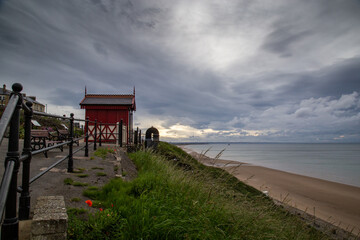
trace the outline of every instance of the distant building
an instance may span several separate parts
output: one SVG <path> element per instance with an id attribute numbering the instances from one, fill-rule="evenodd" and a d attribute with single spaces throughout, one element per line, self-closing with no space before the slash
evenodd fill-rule
<path id="1" fill-rule="evenodd" d="M 11 91 L 6 89 L 6 85 L 4 83 L 3 88 L 0 88 L 0 106 L 4 107 L 7 106 L 11 92 Z"/>
<path id="2" fill-rule="evenodd" d="M 33 110 L 36 111 L 41 112 L 45 112 L 45 105 L 37 101 L 35 96 L 26 96 L 26 94 L 24 93 L 22 93 L 24 101 L 28 102 L 29 101 L 33 103 Z M 7 89 L 5 83 L 1 89 L 0 87 L 0 107 L 1 105 L 4 109 L 7 105 L 10 97 L 11 92 L 13 92 Z"/>
<path id="3" fill-rule="evenodd" d="M 36 102 L 36 97 L 34 96 L 28 96 L 28 98 L 25 94 L 24 99 L 26 102 L 30 102 L 29 101 L 33 103 L 33 106 L 32 107 L 34 111 L 43 112 L 45 112 L 45 105 L 37 101 Z"/>
<path id="4" fill-rule="evenodd" d="M 108 123 L 113 125 L 102 125 L 102 130 L 104 133 L 102 136 L 102 141 L 107 142 L 112 142 L 116 141 L 117 137 L 118 129 L 116 124 L 123 120 L 123 124 L 126 128 L 125 142 L 130 144 L 133 140 L 132 131 L 133 133 L 133 112 L 136 111 L 135 94 L 135 87 L 133 94 L 121 94 L 117 95 L 101 94 L 87 94 L 85 89 L 85 95 L 83 99 L 80 103 L 81 108 L 85 110 L 85 116 L 89 118 L 90 121 L 95 121 L 96 119 L 98 123 Z M 90 135 L 93 136 L 94 132 L 94 124 L 90 123 L 89 126 Z M 90 140 L 94 140 L 91 137 Z"/>

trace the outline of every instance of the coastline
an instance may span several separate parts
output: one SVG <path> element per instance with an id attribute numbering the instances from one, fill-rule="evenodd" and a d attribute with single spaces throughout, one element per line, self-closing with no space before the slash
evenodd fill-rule
<path id="1" fill-rule="evenodd" d="M 235 161 L 216 159 L 210 158 L 195 152 L 183 146 L 178 146 L 191 155 L 204 165 L 218 167 L 227 171 L 236 177 L 241 181 L 265 193 L 273 199 L 286 205 L 293 207 L 333 225 L 341 228 L 356 235 L 360 234 L 360 188 L 348 185 L 300 175 L 259 166 L 252 165 Z"/>

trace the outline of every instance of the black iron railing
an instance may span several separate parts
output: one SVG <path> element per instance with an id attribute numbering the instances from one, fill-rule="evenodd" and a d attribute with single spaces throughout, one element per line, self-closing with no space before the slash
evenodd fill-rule
<path id="1" fill-rule="evenodd" d="M 73 155 L 79 151 L 84 150 L 84 156 L 89 157 L 89 147 L 92 143 L 96 151 L 97 145 L 101 146 L 102 142 L 102 126 L 112 124 L 104 123 L 99 123 L 96 121 L 90 121 L 89 118 L 83 119 L 75 119 L 73 113 L 68 117 L 33 111 L 31 102 L 24 103 L 22 95 L 22 85 L 16 82 L 12 87 L 13 91 L 11 94 L 8 104 L 0 120 L 0 144 L 3 139 L 8 125 L 10 128 L 8 150 L 5 159 L 5 169 L 0 188 L 0 201 L 1 239 L 18 239 L 19 220 L 25 220 L 30 218 L 30 200 L 31 198 L 29 190 L 30 184 L 37 180 L 57 165 L 68 159 L 67 172 L 73 172 Z M 69 121 L 69 136 L 66 141 L 34 151 L 32 151 L 31 142 L 31 121 L 34 115 L 61 119 L 65 121 Z M 34 177 L 30 178 L 30 166 L 32 157 L 38 154 L 46 152 L 64 145 L 68 145 L 68 154 L 54 163 Z M 20 112 L 22 108 L 24 112 L 24 143 L 22 151 L 20 155 L 19 148 Z M 74 121 L 84 122 L 84 136 L 75 138 L 74 136 Z M 123 146 L 123 122 L 122 119 L 118 125 L 118 131 L 111 134 L 118 135 L 116 139 L 121 147 Z M 134 142 L 141 145 L 141 131 L 137 130 L 135 133 Z M 73 148 L 74 142 L 78 141 L 84 139 L 85 145 L 75 150 Z M 22 162 L 22 185 L 17 187 L 18 173 Z M 94 127 L 92 135 L 94 141 L 89 145 L 89 124 L 93 124 Z M 17 193 L 20 192 L 19 203 L 19 209 L 17 217 Z"/>

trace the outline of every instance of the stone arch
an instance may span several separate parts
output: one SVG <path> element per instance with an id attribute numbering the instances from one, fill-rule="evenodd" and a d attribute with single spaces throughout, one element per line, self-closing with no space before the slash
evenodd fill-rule
<path id="1" fill-rule="evenodd" d="M 156 148 L 158 144 L 159 140 L 159 132 L 156 128 L 152 127 L 146 131 L 145 138 L 145 147 L 147 148 L 154 147 Z"/>

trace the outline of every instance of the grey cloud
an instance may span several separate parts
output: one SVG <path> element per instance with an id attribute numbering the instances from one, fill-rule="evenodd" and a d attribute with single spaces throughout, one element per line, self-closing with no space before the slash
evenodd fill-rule
<path id="1" fill-rule="evenodd" d="M 294 32 L 293 27 L 294 26 L 285 26 L 287 27 L 282 27 L 278 29 L 276 29 L 267 36 L 262 46 L 263 49 L 280 55 L 282 57 L 291 57 L 292 55 L 292 50 L 291 48 L 295 45 L 297 41 L 301 40 L 310 35 L 311 35 L 311 31 L 307 30 L 306 31 Z"/>
<path id="2" fill-rule="evenodd" d="M 50 87 L 49 92 L 50 90 L 51 97 L 49 97 L 49 103 L 51 103 L 55 105 L 64 106 L 71 106 L 75 108 L 78 108 L 79 104 L 82 99 L 84 93 L 83 92 L 68 90 L 70 89 L 61 88 L 51 89 Z"/>
<path id="3" fill-rule="evenodd" d="M 2 79 L 9 85 L 14 81 L 23 83 L 27 93 L 40 96 L 49 103 L 67 105 L 78 108 L 86 84 L 89 93 L 129 93 L 136 85 L 136 99 L 139 112 L 145 113 L 164 122 L 164 128 L 178 123 L 200 129 L 210 128 L 219 131 L 208 137 L 237 140 L 237 136 L 246 136 L 246 130 L 264 130 L 278 128 L 276 132 L 262 133 L 261 139 L 298 139 L 329 138 L 335 134 L 351 132 L 339 123 L 348 123 L 348 127 L 358 127 L 355 120 L 360 109 L 353 104 L 345 109 L 339 106 L 349 106 L 343 101 L 330 115 L 338 120 L 337 131 L 332 130 L 333 126 L 323 126 L 311 121 L 319 120 L 322 114 L 298 105 L 304 100 L 322 98 L 329 102 L 360 91 L 360 61 L 358 43 L 360 39 L 360 33 L 354 26 L 359 25 L 359 3 L 354 1 L 345 4 L 334 1 L 308 2 L 280 2 L 275 6 L 267 5 L 261 1 L 238 1 L 223 3 L 204 1 L 198 3 L 200 13 L 195 13 L 191 19 L 187 19 L 190 8 L 177 17 L 179 7 L 185 7 L 186 1 L 181 2 L 92 0 L 78 2 L 50 1 L 5 1 L 0 10 L 0 70 Z M 215 43 L 249 34 L 266 37 L 256 40 L 251 56 L 254 66 L 248 64 L 247 59 L 235 60 L 246 48 L 223 54 L 222 48 L 215 49 L 221 53 L 219 58 L 234 54 L 233 68 L 220 71 L 215 67 L 203 66 L 209 57 L 207 48 L 192 62 L 193 51 L 203 44 L 196 39 L 206 37 Z M 304 62 L 314 59 L 323 63 L 307 69 L 302 68 Z M 314 137 L 302 122 L 315 123 L 318 129 L 313 128 Z M 245 74 L 239 74 L 231 69 L 245 69 Z M 333 55 L 322 55 L 329 50 L 335 51 Z M 255 73 L 247 73 L 247 68 L 253 68 Z M 292 70 L 287 69 L 287 62 L 293 66 Z M 260 139 L 254 136 L 247 136 L 247 139 Z M 142 115 L 135 120 L 141 124 Z M 66 90 L 66 86 L 71 86 L 71 90 Z"/>
<path id="4" fill-rule="evenodd" d="M 338 97 L 344 94 L 348 94 L 354 91 L 360 92 L 360 57 L 354 57 L 356 58 L 347 59 L 318 70 L 310 72 L 295 74 L 290 74 L 286 77 L 293 80 L 279 90 L 282 95 L 294 97 L 305 97 L 316 96 L 320 97 L 327 96 L 334 96 Z"/>

